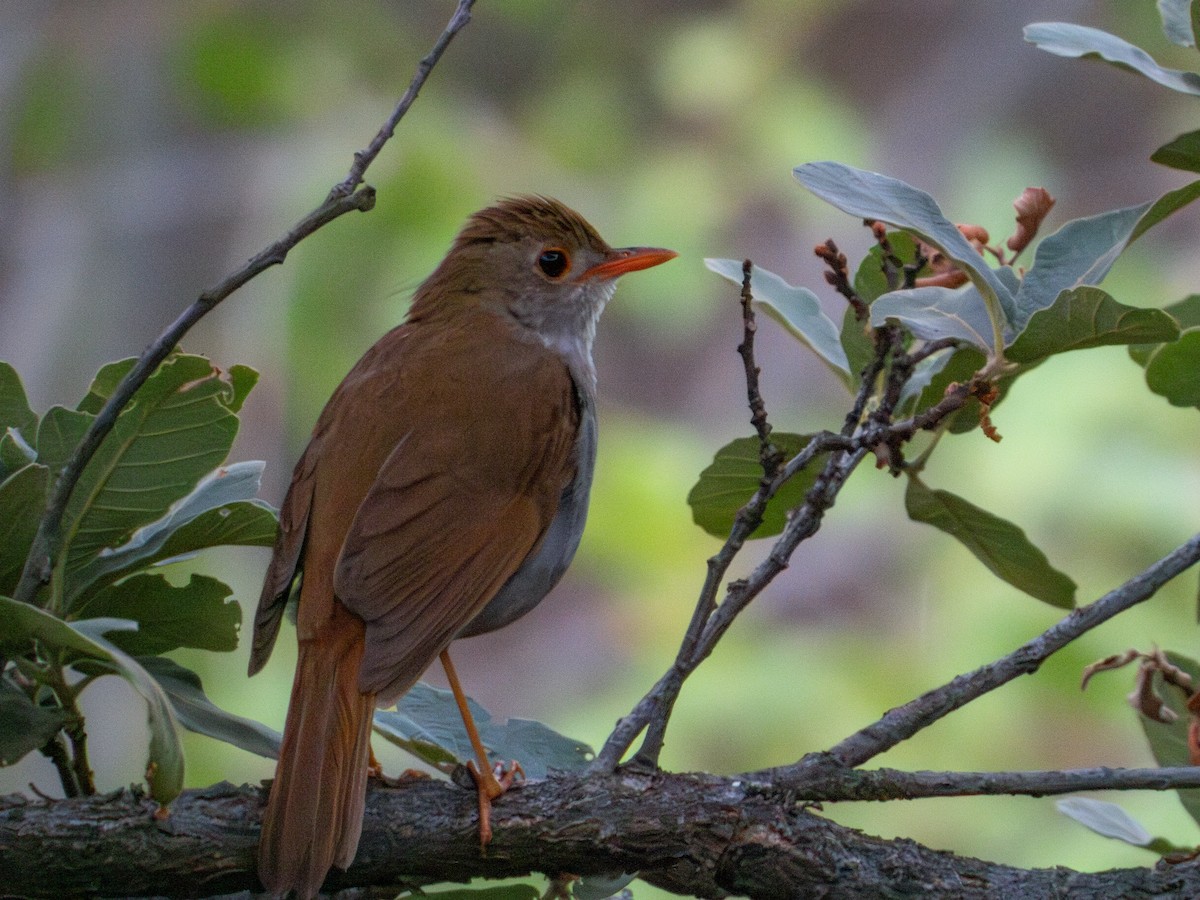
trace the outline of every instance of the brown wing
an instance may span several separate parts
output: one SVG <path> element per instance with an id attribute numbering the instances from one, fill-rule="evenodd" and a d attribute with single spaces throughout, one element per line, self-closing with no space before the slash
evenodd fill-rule
<path id="1" fill-rule="evenodd" d="M 414 341 L 405 359 L 402 388 L 390 413 L 407 424 L 358 508 L 344 541 L 334 577 L 334 591 L 343 604 L 366 622 L 366 648 L 359 689 L 379 693 L 385 703 L 407 690 L 450 641 L 486 604 L 540 542 L 556 512 L 560 495 L 575 473 L 573 453 L 579 420 L 573 382 L 562 358 L 539 343 L 527 341 L 499 318 L 483 311 L 451 334 L 440 334 L 437 342 Z"/>
<path id="2" fill-rule="evenodd" d="M 249 664 L 249 675 L 255 675 L 267 662 L 276 639 L 292 584 L 298 572 L 308 526 L 313 487 L 313 474 L 319 445 L 315 442 L 310 444 L 296 465 L 288 492 L 280 509 L 279 524 L 272 557 L 266 576 L 255 617 L 252 648 Z"/>

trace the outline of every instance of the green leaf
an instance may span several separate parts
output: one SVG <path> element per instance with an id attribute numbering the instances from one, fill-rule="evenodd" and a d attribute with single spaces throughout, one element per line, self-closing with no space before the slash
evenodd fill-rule
<path id="1" fill-rule="evenodd" d="M 919 401 L 922 395 L 929 389 L 935 378 L 943 372 L 955 355 L 954 349 L 948 349 L 933 354 L 923 359 L 915 366 L 911 375 L 902 388 L 897 408 L 905 415 L 910 410 L 910 406 L 914 400 Z M 944 386 L 938 398 L 944 395 Z"/>
<path id="2" fill-rule="evenodd" d="M 61 708 L 35 705 L 28 695 L 7 677 L 0 677 L 0 767 L 12 765 L 29 753 L 45 745 L 63 726 L 68 717 Z"/>
<path id="3" fill-rule="evenodd" d="M 86 612 L 88 618 L 105 617 L 125 619 L 138 623 L 138 631 L 112 634 L 110 641 L 130 655 L 153 655 L 184 647 L 223 652 L 236 650 L 238 633 L 241 623 L 241 610 L 237 602 L 229 599 L 232 590 L 218 579 L 193 573 L 188 583 L 182 586 L 171 585 L 163 575 L 138 574 L 99 591 L 79 612 Z"/>
<path id="4" fill-rule="evenodd" d="M 229 369 L 229 377 L 230 393 L 227 404 L 229 409 L 235 413 L 239 412 L 246 398 L 258 381 L 259 377 L 258 371 L 248 366 L 236 364 Z"/>
<path id="5" fill-rule="evenodd" d="M 121 675 L 146 700 L 150 732 L 149 755 L 146 775 L 152 797 L 160 803 L 168 803 L 182 791 L 184 769 L 183 754 L 174 717 L 168 700 L 156 681 L 132 658 L 116 647 L 101 635 L 134 624 L 108 619 L 68 623 L 34 606 L 0 596 L 0 645 L 22 653 L 27 652 L 30 643 L 37 640 L 56 648 L 71 651 L 87 659 L 107 664 L 115 674 Z"/>
<path id="6" fill-rule="evenodd" d="M 1193 294 L 1165 307 L 1161 310 L 1170 316 L 1181 331 L 1200 327 L 1200 294 Z M 1144 368 L 1152 354 L 1162 345 L 1159 343 L 1130 345 L 1129 350 L 1130 357 Z"/>
<path id="7" fill-rule="evenodd" d="M 376 711 L 374 730 L 391 742 L 434 764 L 473 759 L 474 754 L 451 692 L 418 682 L 397 704 L 395 710 Z M 529 778 L 544 778 L 550 769 L 580 772 L 591 759 L 592 751 L 587 745 L 566 737 L 535 721 L 511 718 L 505 725 L 495 724 L 485 710 L 472 700 L 467 701 L 484 744 L 494 758 L 519 760 Z"/>
<path id="8" fill-rule="evenodd" d="M 765 312 L 794 336 L 811 349 L 846 382 L 850 383 L 850 371 L 845 352 L 842 347 L 837 326 L 822 310 L 817 296 L 807 288 L 790 286 L 777 275 L 754 265 L 751 276 L 751 286 L 754 299 Z M 740 286 L 743 279 L 741 262 L 729 259 L 706 259 L 705 264 L 709 269 Z"/>
<path id="9" fill-rule="evenodd" d="M 46 504 L 49 472 L 45 465 L 29 464 L 0 482 L 0 596 L 12 593 L 18 581 Z"/>
<path id="10" fill-rule="evenodd" d="M 0 433 L 0 480 L 4 479 L 26 465 L 37 461 L 37 453 L 18 430 L 10 426 Z"/>
<path id="11" fill-rule="evenodd" d="M 1013 324 L 1016 332 L 1020 332 L 1034 313 L 1053 304 L 1065 289 L 1099 284 L 1125 249 L 1150 228 L 1200 196 L 1200 180 L 1153 201 L 1068 222 L 1038 245 L 1031 268 L 1023 280 L 1017 295 L 1018 314 Z"/>
<path id="12" fill-rule="evenodd" d="M 1200 95 L 1200 74 L 1164 68 L 1154 61 L 1150 55 L 1140 48 L 1104 31 L 1090 27 L 1059 22 L 1029 24 L 1024 30 L 1025 40 L 1052 54 L 1076 58 L 1097 58 L 1115 65 L 1120 68 L 1140 74 L 1174 91 L 1192 95 Z"/>
<path id="13" fill-rule="evenodd" d="M 88 392 L 78 405 L 77 410 L 93 415 L 99 413 L 104 404 L 124 378 L 137 362 L 137 358 L 131 357 L 125 359 L 105 364 L 94 377 Z"/>
<path id="14" fill-rule="evenodd" d="M 1102 290 L 1091 286 L 1062 291 L 1051 306 L 1038 311 L 1030 319 L 1025 329 L 1006 352 L 1007 358 L 1015 362 L 1033 362 L 1058 353 L 1099 346 L 1175 340 L 1179 333 L 1178 326 L 1173 318 L 1162 310 L 1137 308 L 1119 303 Z"/>
<path id="15" fill-rule="evenodd" d="M 716 452 L 713 462 L 703 470 L 687 498 L 695 523 L 710 534 L 722 539 L 728 536 L 736 515 L 758 489 L 763 475 L 759 459 L 759 441 L 757 437 L 736 439 Z M 787 512 L 800 504 L 823 466 L 828 454 L 824 453 L 816 456 L 804 469 L 782 486 L 765 510 L 762 523 L 753 535 L 756 539 L 781 533 L 786 523 Z M 790 460 L 810 442 L 812 436 L 772 431 L 771 442 Z"/>
<path id="16" fill-rule="evenodd" d="M 611 898 L 618 900 L 631 896 L 631 892 L 622 890 L 636 878 L 638 873 L 614 873 L 612 874 L 600 874 L 585 876 L 572 883 L 572 897 L 576 900 L 607 900 Z"/>
<path id="17" fill-rule="evenodd" d="M 27 440 L 32 440 L 38 426 L 38 417 L 30 408 L 20 376 L 10 364 L 0 361 L 0 430 L 10 427 L 19 429 Z"/>
<path id="18" fill-rule="evenodd" d="M 932 286 L 890 292 L 879 298 L 871 307 L 871 321 L 877 328 L 890 319 L 898 322 L 916 337 L 925 340 L 954 338 L 987 351 L 992 350 L 993 335 L 991 321 L 979 293 L 970 286 L 954 289 Z"/>
<path id="19" fill-rule="evenodd" d="M 1156 150 L 1151 156 L 1151 161 L 1176 169 L 1192 172 L 1200 172 L 1200 131 L 1193 131 L 1181 135 Z"/>
<path id="20" fill-rule="evenodd" d="M 868 322 L 859 322 L 852 307 L 847 306 L 843 319 L 840 341 L 848 362 L 849 370 L 852 374 L 852 385 L 857 386 L 866 367 L 873 359 L 875 354 L 873 335 L 873 330 Z"/>
<path id="21" fill-rule="evenodd" d="M 250 499 L 258 492 L 265 463 L 252 461 L 224 466 L 206 475 L 187 496 L 176 502 L 162 518 L 141 528 L 118 548 L 102 550 L 95 559 L 80 568 L 75 575 L 76 594 L 68 599 L 69 608 L 83 603 L 98 590 L 133 571 L 212 547 L 227 545 L 250 546 L 273 546 L 278 517 L 272 507 L 262 501 Z"/>
<path id="22" fill-rule="evenodd" d="M 53 478 L 57 477 L 84 435 L 94 417 L 89 414 L 67 409 L 61 406 L 53 406 L 45 415 L 39 424 L 36 442 L 38 461 L 49 467 Z"/>
<path id="23" fill-rule="evenodd" d="M 1127 243 L 1132 243 L 1148 230 L 1200 197 L 1200 179 L 1166 194 L 1153 203 L 1150 208 L 1137 224 Z"/>
<path id="24" fill-rule="evenodd" d="M 1136 846 L 1148 846 L 1153 840 L 1153 836 L 1138 822 L 1121 807 L 1114 803 L 1081 797 L 1066 797 L 1055 802 L 1057 810 L 1078 822 L 1097 834 Z"/>
<path id="25" fill-rule="evenodd" d="M 1200 327 L 1185 330 L 1176 342 L 1164 344 L 1151 354 L 1145 366 L 1147 384 L 1154 393 L 1164 397 L 1173 405 L 1182 407 L 1200 406 Z"/>
<path id="26" fill-rule="evenodd" d="M 1140 713 L 1136 716 L 1144 732 L 1152 754 L 1160 767 L 1182 767 L 1192 765 L 1188 748 L 1188 734 L 1191 716 L 1186 708 L 1184 695 L 1179 690 L 1163 685 L 1160 675 L 1155 674 L 1157 692 L 1164 702 L 1177 716 L 1170 724 L 1153 721 Z M 1191 676 L 1193 685 L 1200 685 L 1200 663 L 1189 657 L 1167 651 L 1168 661 Z M 1200 824 L 1200 789 L 1178 789 L 1176 793 L 1185 809 L 1196 822 Z"/>
<path id="27" fill-rule="evenodd" d="M 965 383 L 986 364 L 986 359 L 981 351 L 973 347 L 961 347 L 954 351 L 948 362 L 935 371 L 927 386 L 923 387 L 913 412 L 921 412 L 941 401 L 952 383 Z M 976 397 L 969 397 L 962 407 L 945 419 L 946 429 L 953 434 L 967 433 L 979 429 L 980 423 L 981 405 Z M 998 394 L 991 402 L 990 408 L 993 412 L 1006 397 L 1016 378 L 1037 364 L 1031 364 L 994 381 Z"/>
<path id="28" fill-rule="evenodd" d="M 166 657 L 139 657 L 138 662 L 156 679 L 168 698 L 180 724 L 188 730 L 214 738 L 266 758 L 277 759 L 282 738 L 278 732 L 254 720 L 233 714 L 217 706 L 205 695 L 201 680 L 197 674 Z"/>
<path id="29" fill-rule="evenodd" d="M 1168 40 L 1180 46 L 1189 47 L 1196 45 L 1196 39 L 1193 32 L 1192 15 L 1193 0 L 1157 0 L 1157 6 L 1160 16 L 1164 33 Z"/>
<path id="30" fill-rule="evenodd" d="M 235 392 L 204 357 L 177 354 L 167 359 L 137 393 L 85 469 L 67 507 L 63 523 L 66 558 L 66 596 L 78 593 L 77 573 L 105 550 L 126 542 L 134 530 L 165 515 L 172 505 L 192 491 L 200 479 L 224 461 L 238 428 L 238 419 L 229 407 Z M 105 400 L 113 389 L 120 363 L 102 369 L 84 403 L 88 405 Z"/>
<path id="31" fill-rule="evenodd" d="M 952 383 L 965 383 L 986 364 L 986 358 L 979 349 L 972 347 L 961 347 L 953 352 L 950 357 L 932 376 L 928 385 L 923 388 L 915 406 L 915 412 L 923 411 L 941 401 Z M 979 419 L 979 408 L 978 401 L 971 397 L 960 411 L 951 416 L 951 432 L 958 433 L 978 427 Z M 954 421 L 960 417 L 966 421 L 966 426 L 960 429 L 953 428 Z"/>
<path id="32" fill-rule="evenodd" d="M 795 177 L 815 195 L 853 216 L 881 221 L 909 232 L 938 249 L 968 275 L 985 300 L 985 308 L 998 304 L 995 316 L 988 312 L 989 319 L 996 318 L 994 331 L 1002 331 L 1006 320 L 1011 320 L 1015 312 L 1014 298 L 1010 289 L 943 213 L 930 195 L 894 178 L 829 161 L 804 164 L 793 170 Z"/>
<path id="33" fill-rule="evenodd" d="M 863 301 L 869 304 L 893 289 L 886 279 L 883 251 L 879 244 L 874 244 L 865 254 L 855 274 L 853 284 L 855 291 Z M 886 236 L 894 254 L 899 259 L 911 262 L 916 259 L 916 242 L 911 235 L 903 231 L 889 231 Z"/>
<path id="34" fill-rule="evenodd" d="M 989 569 L 1005 582 L 1037 599 L 1058 607 L 1070 608 L 1074 606 L 1075 584 L 1070 578 L 1052 567 L 1043 553 L 1029 541 L 1020 528 L 978 507 L 947 491 L 930 489 L 915 476 L 910 476 L 905 499 L 907 513 L 912 520 L 929 524 L 957 539 Z"/>

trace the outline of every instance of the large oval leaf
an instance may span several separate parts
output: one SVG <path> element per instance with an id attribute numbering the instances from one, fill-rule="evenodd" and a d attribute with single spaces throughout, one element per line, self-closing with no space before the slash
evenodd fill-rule
<path id="1" fill-rule="evenodd" d="M 1034 313 L 1053 304 L 1063 290 L 1100 284 L 1124 250 L 1148 230 L 1200 196 L 1200 180 L 1170 192 L 1156 200 L 1071 221 L 1046 238 L 1038 245 L 1031 268 L 1022 281 L 1016 297 L 1016 316 L 1013 322 L 1015 332 L 1020 332 Z"/>
<path id="2" fill-rule="evenodd" d="M 229 599 L 232 589 L 217 579 L 194 573 L 186 585 L 172 585 L 163 575 L 142 573 L 132 576 L 99 592 L 78 611 L 90 618 L 102 617 L 126 619 L 138 623 L 137 631 L 113 633 L 108 639 L 130 655 L 154 655 L 185 647 L 220 652 L 236 650 L 241 619 L 241 608 L 237 602 Z"/>
<path id="3" fill-rule="evenodd" d="M 737 514 L 758 490 L 763 474 L 759 456 L 760 444 L 758 437 L 736 439 L 717 451 L 711 464 L 703 470 L 687 498 L 695 523 L 707 532 L 722 539 L 727 537 Z M 805 468 L 782 486 L 765 510 L 762 523 L 752 536 L 756 538 L 767 537 L 780 533 L 786 524 L 788 511 L 801 504 L 823 466 L 828 454 L 818 454 Z M 771 441 L 790 460 L 811 441 L 811 435 L 772 432 Z"/>
<path id="4" fill-rule="evenodd" d="M 205 694 L 201 680 L 197 674 L 165 657 L 139 657 L 138 661 L 157 681 L 170 701 L 179 723 L 190 731 L 212 737 L 266 758 L 277 759 L 282 738 L 278 732 L 259 722 L 229 712 L 215 705 Z"/>
<path id="5" fill-rule="evenodd" d="M 240 400 L 238 390 L 204 357 L 178 354 L 167 359 L 135 395 L 85 469 L 71 497 L 63 521 L 67 596 L 77 593 L 77 574 L 101 552 L 125 542 L 134 530 L 165 515 L 172 505 L 193 490 L 199 480 L 224 461 L 239 426 L 233 408 Z M 123 364 L 114 364 L 102 370 L 82 404 L 85 416 L 112 392 Z"/>
<path id="6" fill-rule="evenodd" d="M 1200 328 L 1187 329 L 1175 342 L 1162 344 L 1148 359 L 1145 366 L 1147 384 L 1154 393 L 1164 397 L 1173 405 L 1183 407 L 1200 405 Z"/>
<path id="7" fill-rule="evenodd" d="M 1025 40 L 1050 53 L 1065 57 L 1097 58 L 1132 72 L 1138 73 L 1166 87 L 1185 94 L 1200 95 L 1200 75 L 1192 72 L 1168 69 L 1161 66 L 1144 50 L 1114 35 L 1096 28 L 1061 22 L 1032 23 L 1024 28 Z"/>
<path id="8" fill-rule="evenodd" d="M 1043 552 L 1032 544 L 1019 527 L 986 511 L 947 491 L 930 489 L 915 476 L 910 476 L 905 499 L 906 511 L 911 519 L 931 525 L 956 538 L 991 571 L 1007 583 L 1042 601 L 1058 607 L 1070 608 L 1074 606 L 1075 584 L 1069 577 L 1052 567 Z"/>
<path id="9" fill-rule="evenodd" d="M 212 547 L 227 545 L 250 546 L 272 546 L 276 532 L 277 520 L 275 510 L 263 501 L 252 499 L 259 489 L 264 462 L 250 461 L 223 466 L 205 476 L 189 494 L 174 504 L 163 517 L 139 529 L 120 547 L 102 550 L 95 558 L 77 571 L 75 579 L 75 594 L 68 599 L 68 608 L 73 609 L 85 604 L 94 593 L 133 571 Z"/>
<path id="10" fill-rule="evenodd" d="M 1052 305 L 1035 313 L 1024 330 L 1005 353 L 1014 362 L 1030 363 L 1058 353 L 1107 345 L 1120 345 L 1175 340 L 1179 334 L 1179 327 L 1173 318 L 1162 310 L 1131 307 L 1118 302 L 1100 288 L 1082 287 L 1062 292 Z"/>
<path id="11" fill-rule="evenodd" d="M 791 286 L 778 275 L 754 265 L 751 275 L 751 290 L 756 303 L 793 335 L 809 347 L 849 385 L 851 374 L 846 354 L 841 344 L 838 328 L 822 310 L 817 296 L 807 288 Z M 743 280 L 742 263 L 732 259 L 706 259 L 705 264 L 709 269 L 740 286 Z"/>
<path id="12" fill-rule="evenodd" d="M 418 683 L 397 703 L 394 710 L 375 712 L 374 729 L 389 741 L 434 765 L 473 759 L 474 754 L 455 701 L 450 691 Z M 495 758 L 519 761 L 530 778 L 544 778 L 550 770 L 581 771 L 594 755 L 588 745 L 564 736 L 537 721 L 512 718 L 502 725 L 492 721 L 490 714 L 474 701 L 468 698 L 468 705 L 485 746 Z"/>
<path id="13" fill-rule="evenodd" d="M 956 289 L 932 286 L 895 291 L 882 295 L 871 307 L 871 322 L 878 327 L 890 319 L 898 322 L 916 337 L 926 340 L 953 338 L 986 351 L 991 351 L 994 337 L 990 318 L 980 295 L 972 285 Z"/>

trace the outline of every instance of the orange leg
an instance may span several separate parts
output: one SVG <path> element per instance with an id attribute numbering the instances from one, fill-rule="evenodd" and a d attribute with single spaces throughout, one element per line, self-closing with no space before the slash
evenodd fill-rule
<path id="1" fill-rule="evenodd" d="M 486 847 L 492 836 L 490 821 L 491 801 L 497 798 L 510 788 L 517 775 L 524 777 L 524 773 L 519 764 L 514 762 L 508 772 L 499 766 L 494 771 L 476 727 L 455 669 L 447 650 L 442 650 L 440 658 L 470 741 L 474 750 L 477 762 L 469 760 L 466 766 L 477 786 L 480 817 L 480 838 L 481 848 Z"/>

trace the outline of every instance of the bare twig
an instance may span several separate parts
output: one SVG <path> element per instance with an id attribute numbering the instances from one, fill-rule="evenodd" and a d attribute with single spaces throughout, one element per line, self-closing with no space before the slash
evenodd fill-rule
<path id="1" fill-rule="evenodd" d="M 716 608 L 716 596 L 729 565 L 746 540 L 761 524 L 766 505 L 784 481 L 778 477 L 784 454 L 770 442 L 771 429 L 758 381 L 759 370 L 754 355 L 754 339 L 757 329 L 751 286 L 753 264 L 750 259 L 743 260 L 743 278 L 740 300 L 742 308 L 743 339 L 737 350 L 743 361 L 751 419 L 760 443 L 759 459 L 763 472 L 757 493 L 737 514 L 731 533 L 720 553 L 709 559 L 707 577 L 676 659 L 688 660 L 694 657 L 697 644 L 709 619 Z M 611 770 L 640 730 L 647 727 L 647 735 L 642 750 L 650 765 L 656 764 L 670 716 L 687 671 L 686 666 L 669 671 L 655 700 L 645 705 L 648 716 L 617 751 L 615 746 L 596 760 L 597 768 Z M 614 751 L 617 757 L 610 760 Z"/>
<path id="2" fill-rule="evenodd" d="M 861 416 L 871 394 L 877 373 L 884 367 L 890 343 L 877 337 L 877 358 L 867 367 L 856 401 L 840 435 L 825 431 L 813 437 L 803 450 L 770 479 L 764 479 L 750 501 L 738 512 L 730 535 L 717 555 L 708 560 L 708 574 L 675 662 L 627 716 L 621 719 L 592 764 L 593 772 L 611 771 L 644 728 L 648 733 L 632 762 L 646 767 L 656 767 L 665 736 L 667 723 L 684 681 L 710 653 L 737 616 L 787 564 L 798 543 L 816 532 L 825 511 L 831 506 L 843 484 L 872 445 L 851 438 L 859 427 Z M 764 509 L 783 484 L 825 451 L 832 454 L 803 504 L 795 513 L 767 559 L 746 579 L 728 584 L 725 601 L 718 606 L 716 598 L 728 568 L 746 540 L 760 524 Z"/>
<path id="3" fill-rule="evenodd" d="M 385 124 L 366 149 L 356 153 L 348 177 L 332 189 L 325 201 L 278 240 L 213 287 L 200 295 L 145 351 L 97 415 L 60 474 L 28 554 L 14 598 L 32 604 L 40 588 L 51 580 L 53 566 L 62 546 L 62 519 L 70 496 L 88 462 L 115 424 L 119 413 L 192 326 L 238 288 L 268 268 L 282 263 L 292 248 L 321 227 L 351 210 L 366 211 L 374 207 L 375 190 L 367 185 L 359 189 L 364 174 L 409 107 L 451 39 L 468 23 L 474 0 L 459 0 L 454 14 L 428 55 L 420 62 L 410 86 Z"/>
<path id="4" fill-rule="evenodd" d="M 470 14 L 475 0 L 458 0 L 456 8 L 445 28 L 429 52 L 419 63 L 410 85 L 391 114 L 367 147 L 355 154 L 354 162 L 345 180 L 332 189 L 326 202 L 351 195 L 363 179 L 365 172 L 394 133 L 396 127 L 416 99 L 425 82 L 452 40 L 470 22 Z"/>
<path id="5" fill-rule="evenodd" d="M 906 740 L 942 717 L 1022 675 L 1034 673 L 1047 658 L 1087 632 L 1153 595 L 1161 586 L 1200 560 L 1200 538 L 1199 534 L 1120 586 L 1092 603 L 1074 610 L 1057 624 L 1002 658 L 963 675 L 887 713 L 876 722 L 848 737 L 827 751 L 809 755 L 779 772 L 787 777 L 802 777 L 813 771 L 854 768 Z"/>
<path id="6" fill-rule="evenodd" d="M 643 729 L 647 734 L 632 761 L 637 766 L 655 768 L 663 745 L 667 723 L 684 682 L 708 656 L 736 618 L 787 565 L 798 544 L 815 534 L 846 481 L 866 455 L 879 446 L 896 446 L 922 429 L 931 428 L 962 406 L 975 390 L 974 383 L 954 387 L 940 403 L 907 420 L 889 422 L 899 388 L 890 388 L 873 415 L 862 421 L 879 374 L 897 354 L 898 329 L 886 327 L 876 330 L 876 354 L 864 371 L 857 396 L 839 434 L 820 432 L 771 479 L 764 479 L 750 501 L 736 516 L 729 536 L 719 552 L 708 561 L 707 577 L 675 661 L 626 717 L 621 718 L 591 765 L 595 773 L 613 770 Z M 784 483 L 825 452 L 831 454 L 802 505 L 792 512 L 789 522 L 766 558 L 746 579 L 728 583 L 724 601 L 718 604 L 716 599 L 730 564 L 761 520 L 763 511 Z"/>
<path id="7" fill-rule="evenodd" d="M 754 310 L 751 280 L 753 265 L 749 258 L 743 261 L 743 277 L 741 299 L 743 323 L 743 339 L 737 350 L 743 361 L 749 407 L 751 411 L 751 423 L 758 434 L 760 445 L 760 461 L 764 474 L 764 479 L 770 481 L 782 463 L 782 454 L 770 441 L 771 428 L 759 386 L 758 377 L 761 371 L 756 363 L 754 355 L 754 342 L 757 326 Z"/>
<path id="8" fill-rule="evenodd" d="M 1100 767 L 1086 769 L 989 772 L 944 772 L 922 771 L 908 772 L 886 768 L 867 770 L 816 770 L 799 775 L 793 766 L 763 770 L 744 776 L 753 784 L 759 784 L 766 793 L 786 792 L 797 800 L 817 802 L 906 800 L 937 797 L 1012 795 L 1042 796 L 1101 790 L 1172 790 L 1200 788 L 1200 767 L 1178 767 L 1129 769 Z"/>
<path id="9" fill-rule="evenodd" d="M 847 257 L 839 249 L 831 238 L 823 244 L 817 245 L 814 249 L 814 254 L 825 263 L 829 270 L 824 273 L 825 281 L 845 298 L 854 311 L 856 319 L 860 322 L 868 322 L 870 314 L 869 308 L 855 290 L 850 280 Z"/>

